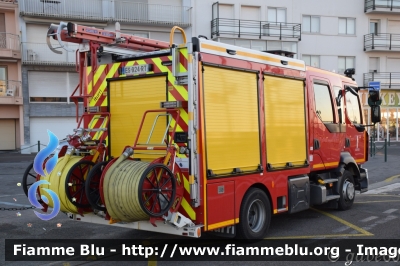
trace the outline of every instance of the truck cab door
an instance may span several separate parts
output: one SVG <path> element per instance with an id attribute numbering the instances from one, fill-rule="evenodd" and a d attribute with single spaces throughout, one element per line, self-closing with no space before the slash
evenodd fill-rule
<path id="1" fill-rule="evenodd" d="M 366 138 L 368 138 L 365 128 L 363 125 L 364 124 L 361 105 L 359 96 L 355 89 L 350 85 L 344 84 L 346 111 L 346 116 L 345 114 L 347 132 L 346 133 L 345 148 L 344 150 L 350 153 L 357 163 L 362 163 L 366 161 L 367 155 Z"/>
<path id="2" fill-rule="evenodd" d="M 340 154 L 343 148 L 345 127 L 340 123 L 338 109 L 336 103 L 336 98 L 332 86 L 328 80 L 320 77 L 312 77 L 312 84 L 308 85 L 312 87 L 311 100 L 313 97 L 314 103 L 313 107 L 310 111 L 310 121 L 313 132 L 312 139 L 310 139 L 310 152 L 313 156 L 313 159 L 311 163 L 313 170 L 324 170 L 324 169 L 337 167 L 339 162 Z"/>

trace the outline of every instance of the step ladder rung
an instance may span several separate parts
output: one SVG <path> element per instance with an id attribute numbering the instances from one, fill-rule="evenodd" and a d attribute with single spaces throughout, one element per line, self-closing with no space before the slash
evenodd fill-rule
<path id="1" fill-rule="evenodd" d="M 326 197 L 327 202 L 328 201 L 336 199 L 339 199 L 340 197 L 340 195 L 330 195 Z"/>

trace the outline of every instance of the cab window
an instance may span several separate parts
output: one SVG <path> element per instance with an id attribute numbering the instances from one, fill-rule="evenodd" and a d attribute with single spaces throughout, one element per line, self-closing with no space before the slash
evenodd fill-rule
<path id="1" fill-rule="evenodd" d="M 315 83 L 314 84 L 314 92 L 316 111 L 317 116 L 318 116 L 323 123 L 334 123 L 334 118 L 333 109 L 329 86 L 327 84 Z"/>
<path id="2" fill-rule="evenodd" d="M 348 119 L 354 124 L 361 124 L 361 111 L 358 96 L 357 96 L 353 94 L 349 91 L 347 91 L 346 94 L 346 108 Z"/>

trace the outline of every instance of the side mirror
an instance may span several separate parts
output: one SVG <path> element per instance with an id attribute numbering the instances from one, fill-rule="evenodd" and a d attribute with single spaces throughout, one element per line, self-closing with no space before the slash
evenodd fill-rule
<path id="1" fill-rule="evenodd" d="M 371 122 L 373 123 L 377 123 L 381 122 L 381 118 L 380 107 L 379 105 L 374 105 L 372 106 L 371 107 Z"/>
<path id="2" fill-rule="evenodd" d="M 337 106 L 340 107 L 341 105 L 342 92 L 340 89 L 338 92 L 338 96 L 335 98 Z"/>

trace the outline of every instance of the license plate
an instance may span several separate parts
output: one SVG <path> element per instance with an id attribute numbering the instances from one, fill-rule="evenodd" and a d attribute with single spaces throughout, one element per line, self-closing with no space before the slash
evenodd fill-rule
<path id="1" fill-rule="evenodd" d="M 145 65 L 137 65 L 125 67 L 124 68 L 123 74 L 128 75 L 142 74 L 146 74 L 148 72 L 152 71 L 152 65 L 148 64 L 143 64 Z"/>

